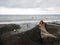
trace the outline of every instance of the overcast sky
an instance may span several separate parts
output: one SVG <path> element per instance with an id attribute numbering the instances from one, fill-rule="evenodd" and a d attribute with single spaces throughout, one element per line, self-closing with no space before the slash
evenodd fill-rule
<path id="1" fill-rule="evenodd" d="M 0 0 L 0 14 L 58 14 L 59 13 L 60 15 L 60 0 Z"/>

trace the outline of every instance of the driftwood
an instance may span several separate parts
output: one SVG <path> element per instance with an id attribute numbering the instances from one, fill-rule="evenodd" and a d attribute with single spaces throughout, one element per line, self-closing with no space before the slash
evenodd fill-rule
<path id="1" fill-rule="evenodd" d="M 41 33 L 41 37 L 43 41 L 47 45 L 59 45 L 59 40 L 58 37 L 55 35 L 54 34 L 57 34 L 52 31 L 53 33 L 50 33 L 49 31 L 47 31 L 48 29 L 47 28 L 48 27 L 46 23 L 43 22 L 42 19 L 41 22 L 39 23 L 39 28 Z M 51 29 L 50 30 L 51 31 Z M 53 34 L 54 33 L 54 34 Z"/>

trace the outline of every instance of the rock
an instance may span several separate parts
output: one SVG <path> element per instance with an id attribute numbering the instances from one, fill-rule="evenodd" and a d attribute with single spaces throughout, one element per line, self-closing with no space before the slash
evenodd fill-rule
<path id="1" fill-rule="evenodd" d="M 20 29 L 20 26 L 16 24 L 0 24 L 0 35 L 1 35 L 7 32 L 14 31 L 14 29 Z"/>
<path id="2" fill-rule="evenodd" d="M 34 28 L 22 33 L 20 33 L 13 35 L 9 34 L 9 36 L 7 36 L 7 34 L 3 37 L 1 37 L 3 44 L 4 45 L 42 45 L 42 43 L 43 43 L 41 38 L 40 35 L 39 29 L 37 25 L 35 28 L 34 26 Z"/>
<path id="3" fill-rule="evenodd" d="M 20 29 L 20 26 L 16 24 L 0 24 L 0 45 L 3 45 L 4 40 L 6 40 L 7 38 L 10 38 L 11 34 L 10 34 L 10 31 L 13 31 L 14 29 Z M 5 39 L 3 40 L 3 39 Z"/>
<path id="4" fill-rule="evenodd" d="M 0 32 L 4 32 L 0 34 L 4 34 L 4 35 L 1 35 L 1 38 L 0 38 L 0 45 L 49 45 L 50 44 L 50 45 L 56 45 L 56 44 L 59 45 L 59 38 L 56 38 L 56 39 L 55 38 L 44 38 L 43 39 L 41 38 L 41 34 L 40 34 L 41 32 L 39 31 L 40 29 L 39 29 L 39 26 L 37 25 L 34 28 L 27 30 L 28 31 L 22 32 L 22 33 L 16 33 L 16 34 L 12 35 L 13 34 L 7 33 L 14 30 L 13 29 L 15 29 L 15 26 L 11 26 L 11 27 L 10 26 L 5 27 L 6 25 L 5 26 L 1 26 L 5 28 L 0 29 L 1 31 Z M 56 27 L 57 24 L 56 25 L 54 24 L 52 25 L 49 23 L 48 24 L 46 23 L 46 28 L 47 28 L 47 30 L 50 33 L 54 35 L 56 35 L 57 37 L 59 37 L 59 36 L 57 36 L 58 35 L 58 31 L 57 30 L 58 30 L 58 27 L 60 27 L 60 25 Z M 7 29 L 4 31 L 4 29 Z M 54 32 L 54 31 L 56 31 Z M 56 43 L 56 42 L 58 42 Z M 18 26 L 19 27 L 19 26 Z M 8 27 L 8 28 L 7 27 Z M 3 31 L 2 30 L 3 30 Z"/>

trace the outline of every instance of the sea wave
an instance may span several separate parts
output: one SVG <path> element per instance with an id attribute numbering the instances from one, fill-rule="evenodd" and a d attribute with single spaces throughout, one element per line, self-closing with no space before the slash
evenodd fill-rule
<path id="1" fill-rule="evenodd" d="M 39 20 L 35 20 L 37 21 L 14 21 L 4 22 L 0 22 L 0 24 L 18 24 L 29 23 L 37 23 L 41 21 Z M 44 22 L 60 22 L 60 20 L 44 20 Z"/>

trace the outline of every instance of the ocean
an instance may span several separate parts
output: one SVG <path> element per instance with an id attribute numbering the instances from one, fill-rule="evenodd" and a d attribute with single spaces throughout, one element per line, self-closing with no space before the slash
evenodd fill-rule
<path id="1" fill-rule="evenodd" d="M 31 20 L 29 21 L 34 20 L 60 20 L 60 15 L 0 15 L 0 22 L 3 21 L 3 22 L 6 21 L 26 21 Z"/>
<path id="2" fill-rule="evenodd" d="M 19 23 L 30 22 L 37 22 L 41 20 L 48 21 L 48 22 L 51 21 L 60 21 L 60 15 L 0 15 L 0 24 L 2 22 L 3 23 L 10 22 L 15 23 L 19 22 L 17 23 L 21 22 Z"/>

